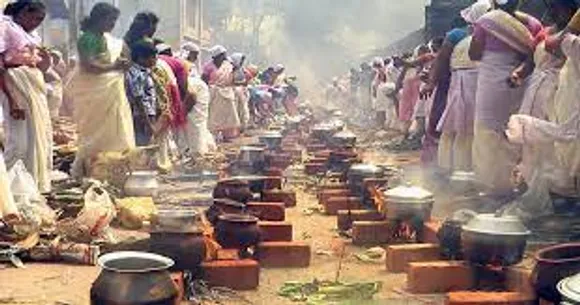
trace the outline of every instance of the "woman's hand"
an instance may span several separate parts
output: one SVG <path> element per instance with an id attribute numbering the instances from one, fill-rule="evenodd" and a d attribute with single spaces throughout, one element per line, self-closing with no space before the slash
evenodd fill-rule
<path id="1" fill-rule="evenodd" d="M 42 61 L 38 62 L 37 66 L 41 71 L 45 72 L 50 68 L 52 64 L 52 60 L 50 55 L 48 51 L 46 49 L 42 48 L 38 48 L 38 53 Z"/>
<path id="2" fill-rule="evenodd" d="M 420 98 L 424 100 L 425 100 L 431 97 L 435 89 L 435 87 L 433 84 L 429 83 L 427 83 L 423 88 L 420 93 Z"/>
<path id="3" fill-rule="evenodd" d="M 520 66 L 515 69 L 512 72 L 508 78 L 507 82 L 510 87 L 515 88 L 522 86 L 524 81 L 524 76 L 525 72 L 523 66 Z"/>
<path id="4" fill-rule="evenodd" d="M 116 70 L 120 70 L 125 71 L 129 69 L 131 65 L 131 63 L 128 59 L 124 58 L 119 58 L 114 64 L 114 69 Z"/>

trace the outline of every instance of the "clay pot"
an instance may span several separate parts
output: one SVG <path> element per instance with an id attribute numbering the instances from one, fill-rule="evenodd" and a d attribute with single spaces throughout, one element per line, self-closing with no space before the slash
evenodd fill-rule
<path id="1" fill-rule="evenodd" d="M 249 183 L 246 181 L 231 179 L 228 179 L 219 181 L 213 192 L 213 197 L 218 199 L 225 198 L 237 201 L 242 203 L 246 203 L 251 200 L 253 196 L 250 187 Z"/>
<path id="2" fill-rule="evenodd" d="M 557 283 L 566 278 L 574 275 L 580 273 L 580 243 L 571 243 L 569 244 L 563 244 L 551 247 L 538 251 L 535 255 L 536 265 L 533 271 L 532 280 L 537 293 L 541 298 L 556 304 L 560 302 L 560 294 L 557 289 Z"/>
<path id="3" fill-rule="evenodd" d="M 91 301 L 91 305 L 139 305 L 143 304 L 168 305 L 173 305 L 177 304 L 178 292 L 177 288 L 172 279 L 168 270 L 174 264 L 172 260 L 168 258 L 154 254 L 142 252 L 114 252 L 100 257 L 98 263 L 102 270 L 97 279 L 93 282 L 90 293 Z"/>
<path id="4" fill-rule="evenodd" d="M 176 264 L 170 270 L 178 271 L 193 270 L 199 266 L 204 261 L 206 254 L 206 245 L 202 233 L 175 233 L 153 232 L 150 235 L 150 251 L 157 254 L 171 258 Z"/>
<path id="5" fill-rule="evenodd" d="M 260 231 L 258 225 L 259 218 L 250 215 L 230 214 L 223 214 L 218 217 L 218 222 L 215 228 L 216 240 L 223 247 L 229 249 L 239 249 L 242 255 L 244 255 L 249 247 L 256 246 L 260 240 Z"/>
<path id="6" fill-rule="evenodd" d="M 214 199 L 214 203 L 206 212 L 206 218 L 214 227 L 218 223 L 218 219 L 220 215 L 227 214 L 244 214 L 245 208 L 245 204 L 229 199 Z"/>

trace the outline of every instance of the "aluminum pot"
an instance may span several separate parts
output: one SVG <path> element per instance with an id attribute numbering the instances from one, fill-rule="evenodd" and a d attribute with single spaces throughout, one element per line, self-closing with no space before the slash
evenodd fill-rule
<path id="1" fill-rule="evenodd" d="M 201 232 L 201 227 L 202 219 L 201 214 L 193 208 L 188 208 L 168 206 L 161 206 L 157 208 L 157 213 L 152 218 L 151 222 L 154 231 L 171 232 L 176 233 Z"/>
<path id="2" fill-rule="evenodd" d="M 357 136 L 353 133 L 349 131 L 342 131 L 337 133 L 332 136 L 332 146 L 336 147 L 337 148 L 354 148 L 356 145 L 357 140 Z"/>
<path id="3" fill-rule="evenodd" d="M 239 160 L 242 164 L 247 165 L 253 166 L 257 164 L 264 163 L 265 161 L 265 149 L 263 148 L 251 146 L 244 146 L 240 147 Z"/>
<path id="4" fill-rule="evenodd" d="M 237 214 L 224 214 L 219 216 L 217 225 L 215 229 L 216 237 L 217 242 L 224 248 L 240 250 L 241 255 L 247 253 L 247 249 L 258 244 L 260 240 L 260 231 L 258 225 L 259 218 L 251 215 Z"/>
<path id="5" fill-rule="evenodd" d="M 409 220 L 413 220 L 421 223 L 427 221 L 431 218 L 431 214 L 434 202 L 434 197 L 432 193 L 422 188 L 406 184 L 390 189 L 384 192 L 385 203 L 381 212 L 385 214 L 386 218 L 390 220 L 396 220 L 400 221 Z"/>
<path id="6" fill-rule="evenodd" d="M 140 252 L 116 252 L 100 256 L 98 263 L 102 270 L 99 276 L 93 283 L 90 291 L 91 305 L 138 305 L 145 304 L 168 305 L 173 305 L 177 304 L 178 292 L 176 286 L 170 276 L 169 269 L 175 264 L 172 260 L 166 257 L 150 253 Z"/>
<path id="7" fill-rule="evenodd" d="M 176 264 L 169 269 L 175 271 L 195 270 L 205 259 L 207 250 L 203 234 L 202 232 L 183 233 L 165 232 L 150 232 L 150 251 L 157 254 L 165 256 L 172 259 Z"/>
<path id="8" fill-rule="evenodd" d="M 536 265 L 532 274 L 532 281 L 537 293 L 541 298 L 554 303 L 560 302 L 560 294 L 556 285 L 563 279 L 574 275 L 580 273 L 580 243 L 571 243 L 569 244 L 562 244 L 540 250 L 535 255 Z"/>
<path id="9" fill-rule="evenodd" d="M 560 281 L 557 285 L 557 289 L 559 293 L 560 297 L 557 304 L 568 305 L 573 305 L 580 304 L 580 275 L 578 274 L 566 278 Z"/>
<path id="10" fill-rule="evenodd" d="M 134 197 L 152 197 L 156 196 L 159 188 L 159 184 L 157 179 L 158 173 L 155 171 L 135 171 L 129 174 L 124 186 L 124 192 L 125 196 Z"/>
<path id="11" fill-rule="evenodd" d="M 335 126 L 327 124 L 320 124 L 315 126 L 311 129 L 311 133 L 313 137 L 324 143 L 330 143 L 333 135 L 338 132 L 337 128 Z"/>
<path id="12" fill-rule="evenodd" d="M 511 216 L 500 216 L 493 214 L 479 214 L 462 227 L 462 246 L 464 258 L 473 263 L 483 265 L 512 266 L 522 261 L 527 243 L 527 240 L 531 233 L 523 224 L 519 218 Z"/>
<path id="13" fill-rule="evenodd" d="M 364 180 L 371 178 L 384 178 L 384 169 L 380 167 L 370 164 L 355 164 L 350 167 L 347 174 L 347 178 L 350 190 L 354 194 L 361 197 L 364 196 L 365 189 L 364 188 Z"/>
<path id="14" fill-rule="evenodd" d="M 269 131 L 259 136 L 259 142 L 262 144 L 266 145 L 268 149 L 273 150 L 277 150 L 281 147 L 283 138 L 282 134 L 279 132 L 273 131 Z"/>

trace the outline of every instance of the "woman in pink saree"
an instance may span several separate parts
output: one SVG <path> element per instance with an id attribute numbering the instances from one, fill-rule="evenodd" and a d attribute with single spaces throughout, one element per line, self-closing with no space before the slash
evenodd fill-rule
<path id="1" fill-rule="evenodd" d="M 531 55 L 535 47 L 534 36 L 543 29 L 541 23 L 533 17 L 517 11 L 519 0 L 495 0 L 494 4 L 496 9 L 482 16 L 476 23 L 470 47 L 469 53 L 471 60 L 480 61 L 476 98 L 473 150 L 473 165 L 477 180 L 491 193 L 501 197 L 505 195 L 509 196 L 513 193 L 514 185 L 512 174 L 519 160 L 519 154 L 518 149 L 507 141 L 504 133 L 510 116 L 518 111 L 522 101 L 524 90 L 509 83 L 512 72 L 527 58 Z"/>
<path id="2" fill-rule="evenodd" d="M 236 94 L 233 85 L 234 81 L 233 76 L 234 67 L 227 59 L 227 50 L 222 46 L 215 46 L 210 51 L 213 60 L 206 64 L 203 70 L 202 78 L 210 87 L 211 100 L 209 110 L 209 125 L 210 131 L 215 134 L 221 134 L 225 140 L 232 140 L 240 135 L 241 122 L 238 113 Z"/>
<path id="3" fill-rule="evenodd" d="M 50 176 L 52 168 L 52 128 L 47 99 L 47 89 L 43 74 L 50 66 L 50 60 L 48 52 L 40 47 L 41 40 L 34 30 L 39 26 L 46 16 L 45 6 L 39 1 L 17 1 L 8 5 L 0 19 L 0 44 L 2 84 L 3 89 L 0 95 L 0 100 L 3 104 L 6 136 L 5 155 L 6 166 L 10 168 L 19 160 L 23 161 L 27 169 L 36 181 L 38 188 L 41 192 L 49 192 L 51 187 Z"/>

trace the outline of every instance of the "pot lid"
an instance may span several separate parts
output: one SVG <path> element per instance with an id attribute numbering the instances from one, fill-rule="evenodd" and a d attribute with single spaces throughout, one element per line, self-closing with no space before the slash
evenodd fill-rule
<path id="1" fill-rule="evenodd" d="M 342 131 L 337 133 L 332 137 L 337 138 L 343 138 L 347 139 L 350 138 L 354 138 L 358 137 L 352 132 L 348 131 Z"/>
<path id="2" fill-rule="evenodd" d="M 431 202 L 434 198 L 432 193 L 420 187 L 414 186 L 409 184 L 405 185 L 401 185 L 389 190 L 384 193 L 387 201 L 405 203 L 420 203 Z"/>
<path id="3" fill-rule="evenodd" d="M 452 182 L 453 181 L 469 181 L 467 182 L 475 181 L 475 174 L 474 172 L 458 171 L 454 171 L 451 177 Z"/>
<path id="4" fill-rule="evenodd" d="M 577 303 L 580 302 L 580 274 L 576 274 L 576 275 L 566 278 L 560 281 L 557 285 L 557 289 L 561 295 L 570 300 Z"/>
<path id="5" fill-rule="evenodd" d="M 260 138 L 281 138 L 283 137 L 281 133 L 277 131 L 269 131 L 267 132 L 266 132 L 261 135 L 260 134 Z"/>
<path id="6" fill-rule="evenodd" d="M 369 164 L 355 164 L 350 167 L 349 172 L 351 174 L 359 175 L 374 174 L 379 174 L 383 173 L 383 169 L 375 165 Z"/>
<path id="7" fill-rule="evenodd" d="M 500 216 L 493 214 L 479 214 L 470 221 L 463 228 L 464 231 L 479 233 L 501 235 L 508 235 L 512 236 L 517 235 L 521 235 L 526 236 L 532 234 L 524 225 L 518 217 L 503 215 L 505 216 Z"/>
<path id="8" fill-rule="evenodd" d="M 254 146 L 242 146 L 241 148 L 240 146 L 240 151 L 243 152 L 264 152 L 265 150 L 266 149 Z"/>

